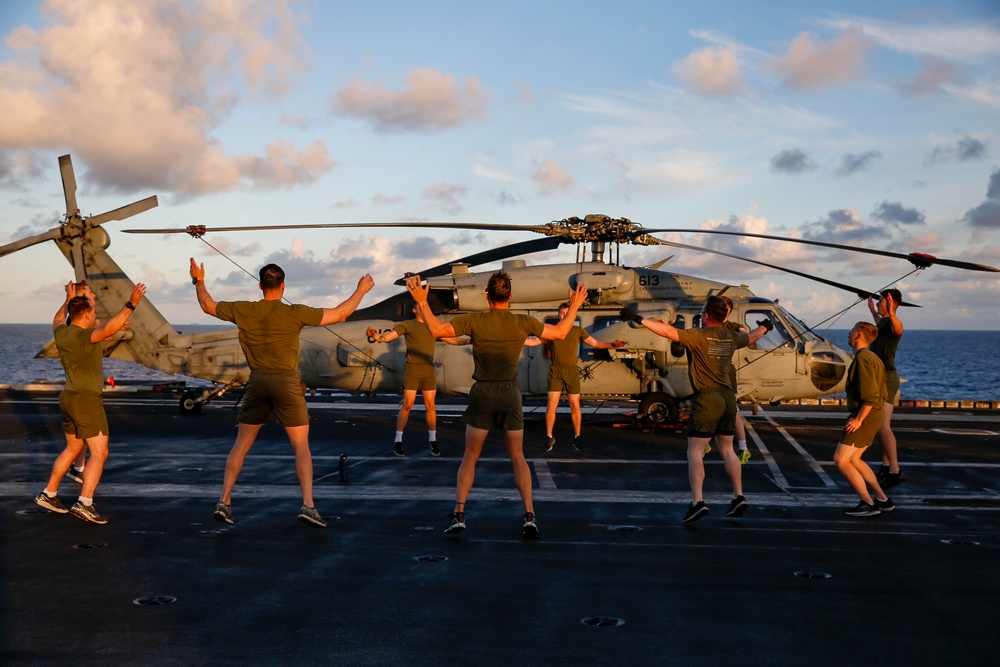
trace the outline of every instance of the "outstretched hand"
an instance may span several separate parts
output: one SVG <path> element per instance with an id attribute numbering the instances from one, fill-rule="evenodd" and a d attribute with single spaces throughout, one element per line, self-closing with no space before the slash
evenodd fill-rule
<path id="1" fill-rule="evenodd" d="M 141 283 L 135 285 L 131 297 L 129 301 L 135 306 L 136 306 L 145 294 L 147 289 L 145 284 Z"/>
<path id="2" fill-rule="evenodd" d="M 375 331 L 373 327 L 368 327 L 366 330 L 366 337 L 374 339 L 377 334 L 376 329 Z"/>
<path id="3" fill-rule="evenodd" d="M 422 284 L 421 277 L 418 275 L 414 275 L 407 278 L 406 285 L 408 291 L 415 302 L 419 303 L 426 302 L 429 294 L 429 285 Z"/>
<path id="4" fill-rule="evenodd" d="M 619 315 L 622 321 L 631 321 L 637 324 L 641 325 L 644 318 L 636 312 L 631 310 L 627 308 L 621 308 Z"/>
<path id="5" fill-rule="evenodd" d="M 571 305 L 574 305 L 578 308 L 583 305 L 587 298 L 587 288 L 586 284 L 581 282 L 577 284 L 575 290 L 570 290 L 569 300 Z"/>
<path id="6" fill-rule="evenodd" d="M 772 331 L 774 327 L 773 323 L 770 319 L 766 318 L 755 323 L 760 327 L 764 327 L 767 332 Z"/>
<path id="7" fill-rule="evenodd" d="M 200 265 L 195 262 L 194 258 L 190 258 L 190 277 L 195 280 L 204 281 L 205 277 L 205 269 L 203 263 Z"/>
<path id="8" fill-rule="evenodd" d="M 368 292 L 373 288 L 375 284 L 374 280 L 370 274 L 366 274 L 359 279 L 357 288 L 364 293 Z"/>
<path id="9" fill-rule="evenodd" d="M 619 340 L 617 339 L 612 342 L 612 347 L 617 348 L 625 347 L 627 343 L 623 340 Z"/>

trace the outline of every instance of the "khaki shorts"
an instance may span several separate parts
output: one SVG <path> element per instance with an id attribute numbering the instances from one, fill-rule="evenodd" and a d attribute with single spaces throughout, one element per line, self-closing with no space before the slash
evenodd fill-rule
<path id="1" fill-rule="evenodd" d="M 550 366 L 548 373 L 548 392 L 559 392 L 564 391 L 568 394 L 581 394 L 581 385 L 579 368 L 575 366 Z"/>
<path id="2" fill-rule="evenodd" d="M 877 408 L 873 407 L 863 422 L 860 428 L 852 433 L 848 433 L 845 428 L 840 438 L 840 443 L 863 449 L 871 445 L 882 425 L 884 420 L 884 413 L 881 407 Z"/>
<path id="3" fill-rule="evenodd" d="M 687 435 L 691 437 L 711 437 L 715 435 L 733 435 L 735 431 L 737 410 L 734 392 L 730 389 L 713 387 L 698 391 L 693 400 Z"/>
<path id="4" fill-rule="evenodd" d="M 285 427 L 292 427 L 308 425 L 309 421 L 305 400 L 305 386 L 296 374 L 284 374 L 252 373 L 245 390 L 238 419 L 239 423 L 254 425 L 260 425 L 270 420 L 273 415 L 276 422 Z"/>
<path id="5" fill-rule="evenodd" d="M 59 400 L 63 431 L 80 439 L 92 438 L 102 434 L 109 435 L 108 423 L 102 399 L 100 394 L 88 392 L 64 391 L 60 393 Z"/>
<path id="6" fill-rule="evenodd" d="M 514 431 L 523 430 L 524 425 L 520 384 L 516 381 L 505 381 L 503 382 L 475 382 L 470 391 L 470 402 L 463 416 L 463 422 L 474 428 L 489 430 L 497 426 L 505 431 Z"/>
<path id="7" fill-rule="evenodd" d="M 436 391 L 436 382 L 435 367 L 425 364 L 416 364 L 406 363 L 404 373 L 403 390 Z"/>
<path id="8" fill-rule="evenodd" d="M 886 402 L 894 406 L 898 406 L 900 402 L 900 379 L 897 371 L 886 371 L 885 377 L 885 381 L 887 392 Z"/>

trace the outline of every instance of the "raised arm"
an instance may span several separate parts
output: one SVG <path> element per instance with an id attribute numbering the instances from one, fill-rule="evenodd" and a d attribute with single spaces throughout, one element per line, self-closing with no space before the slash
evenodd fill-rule
<path id="1" fill-rule="evenodd" d="M 398 338 L 399 334 L 393 330 L 381 333 L 376 332 L 373 328 L 369 327 L 366 330 L 366 335 L 376 342 L 383 343 L 388 343 Z"/>
<path id="2" fill-rule="evenodd" d="M 320 323 L 320 326 L 341 322 L 345 320 L 356 310 L 362 299 L 374 286 L 374 281 L 370 274 L 366 274 L 359 279 L 356 289 L 348 299 L 334 308 L 330 309 L 323 309 L 323 317 Z"/>
<path id="3" fill-rule="evenodd" d="M 766 333 L 773 329 L 773 324 L 770 319 L 765 318 L 765 320 L 757 321 L 758 327 L 752 331 L 749 332 L 749 344 L 753 345 L 766 335 Z"/>
<path id="4" fill-rule="evenodd" d="M 556 325 L 544 324 L 540 338 L 547 340 L 561 340 L 569 333 L 575 321 L 578 310 L 586 300 L 587 296 L 587 289 L 585 283 L 578 283 L 576 289 L 570 293 L 569 304 L 569 308 L 566 314 Z"/>
<path id="5" fill-rule="evenodd" d="M 888 316 L 891 321 L 891 326 L 894 334 L 900 337 L 903 333 L 903 326 L 896 312 L 899 306 L 891 295 L 886 295 Z"/>
<path id="6" fill-rule="evenodd" d="M 876 324 L 880 321 L 881 317 L 878 313 L 876 303 L 870 294 L 867 299 L 867 304 L 870 312 L 875 324 Z"/>
<path id="7" fill-rule="evenodd" d="M 66 298 L 63 303 L 57 311 L 53 319 L 53 329 L 61 325 L 66 324 L 67 312 L 67 307 L 70 300 L 75 297 L 76 293 L 75 283 L 71 281 L 65 286 Z"/>
<path id="8" fill-rule="evenodd" d="M 146 293 L 146 287 L 142 282 L 135 285 L 129 300 L 120 310 L 106 322 L 96 327 L 91 335 L 91 342 L 94 343 L 100 342 L 112 336 L 125 326 L 128 320 L 135 308 Z"/>
<path id="9" fill-rule="evenodd" d="M 406 285 L 408 291 L 415 302 L 416 306 L 431 334 L 436 338 L 456 337 L 456 333 L 451 323 L 441 322 L 432 311 L 427 301 L 429 286 L 422 284 L 419 274 L 407 278 Z"/>
<path id="10" fill-rule="evenodd" d="M 623 308 L 620 312 L 620 316 L 623 321 L 631 321 L 636 323 L 637 325 L 645 327 L 654 333 L 675 342 L 679 342 L 679 334 L 677 329 L 671 325 L 659 320 L 654 320 L 646 318 L 627 308 Z"/>
<path id="11" fill-rule="evenodd" d="M 205 271 L 204 264 L 198 265 L 192 257 L 190 260 L 190 275 L 196 288 L 196 293 L 199 305 L 204 312 L 212 316 L 216 316 L 216 307 L 217 303 L 210 295 L 205 284 Z"/>

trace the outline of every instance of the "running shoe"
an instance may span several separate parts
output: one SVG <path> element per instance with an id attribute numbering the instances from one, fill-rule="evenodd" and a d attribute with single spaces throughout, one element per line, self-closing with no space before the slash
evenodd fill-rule
<path id="1" fill-rule="evenodd" d="M 524 520 L 522 531 L 523 536 L 529 538 L 538 536 L 539 530 L 536 521 L 535 514 L 531 512 L 526 512 L 523 517 L 523 522 Z"/>
<path id="2" fill-rule="evenodd" d="M 709 509 L 702 500 L 697 503 L 690 503 L 687 513 L 683 519 L 683 523 L 692 523 L 709 514 Z"/>
<path id="3" fill-rule="evenodd" d="M 740 450 L 739 455 L 739 461 L 741 465 L 745 465 L 751 457 L 751 452 L 747 449 L 743 450 Z"/>
<path id="4" fill-rule="evenodd" d="M 712 451 L 712 447 L 711 444 L 706 444 L 703 456 L 708 454 Z"/>
<path id="5" fill-rule="evenodd" d="M 432 455 L 436 457 L 440 456 L 441 452 L 436 441 L 429 441 L 428 446 Z"/>
<path id="6" fill-rule="evenodd" d="M 748 504 L 744 496 L 740 495 L 733 499 L 727 511 L 724 516 L 727 517 L 737 518 L 742 516 L 748 508 Z"/>
<path id="7" fill-rule="evenodd" d="M 220 501 L 216 505 L 213 516 L 218 521 L 233 525 L 234 521 L 232 513 L 231 506 Z"/>
<path id="8" fill-rule="evenodd" d="M 855 517 L 868 517 L 880 515 L 880 510 L 873 504 L 869 504 L 862 501 L 855 507 L 843 511 L 845 515 Z"/>
<path id="9" fill-rule="evenodd" d="M 574 437 L 573 446 L 575 450 L 582 452 L 584 449 L 581 436 L 579 435 Z"/>
<path id="10" fill-rule="evenodd" d="M 70 512 L 61 502 L 57 494 L 50 497 L 43 490 L 33 501 L 38 505 L 52 512 L 63 514 Z"/>
<path id="11" fill-rule="evenodd" d="M 876 498 L 874 501 L 874 506 L 881 512 L 890 512 L 895 510 L 895 506 L 891 498 L 887 497 L 885 501 L 881 501 Z"/>
<path id="12" fill-rule="evenodd" d="M 450 522 L 444 532 L 447 534 L 457 534 L 462 532 L 466 528 L 464 512 L 453 512 L 449 514 Z"/>
<path id="13" fill-rule="evenodd" d="M 66 478 L 72 481 L 83 484 L 83 470 L 76 470 L 72 465 L 66 473 Z"/>
<path id="14" fill-rule="evenodd" d="M 890 489 L 905 481 L 907 476 L 901 471 L 900 472 L 894 473 L 890 472 L 886 473 L 882 479 L 878 480 L 883 491 Z"/>
<path id="15" fill-rule="evenodd" d="M 78 501 L 70 509 L 71 514 L 87 522 L 102 525 L 108 523 L 108 520 L 98 512 L 95 504 L 84 505 Z"/>
<path id="16" fill-rule="evenodd" d="M 298 516 L 298 519 L 306 523 L 319 527 L 326 527 L 327 523 L 321 516 L 315 508 L 303 505 Z"/>
<path id="17" fill-rule="evenodd" d="M 548 436 L 545 444 L 544 451 L 548 452 L 553 450 L 556 442 L 556 439 L 552 436 Z"/>
<path id="18" fill-rule="evenodd" d="M 400 441 L 394 443 L 393 448 L 394 455 L 402 457 L 406 455 L 404 450 L 403 443 Z"/>

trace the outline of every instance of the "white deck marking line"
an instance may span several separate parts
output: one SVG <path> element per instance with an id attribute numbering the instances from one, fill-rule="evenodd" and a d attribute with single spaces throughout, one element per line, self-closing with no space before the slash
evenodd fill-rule
<path id="1" fill-rule="evenodd" d="M 769 415 L 764 415 L 765 419 L 781 434 L 804 459 L 821 480 L 826 488 L 836 488 L 836 484 L 828 474 L 824 471 L 822 467 L 792 436 Z"/>
<path id="2" fill-rule="evenodd" d="M 546 461 L 545 460 L 535 459 L 532 462 L 538 481 L 539 489 L 554 490 L 558 488 L 556 484 Z"/>
<path id="3" fill-rule="evenodd" d="M 755 430 L 749 422 L 745 422 L 745 426 L 753 441 L 762 455 L 772 475 L 773 482 L 782 490 L 786 492 L 789 488 L 789 484 L 780 469 L 775 460 Z"/>

